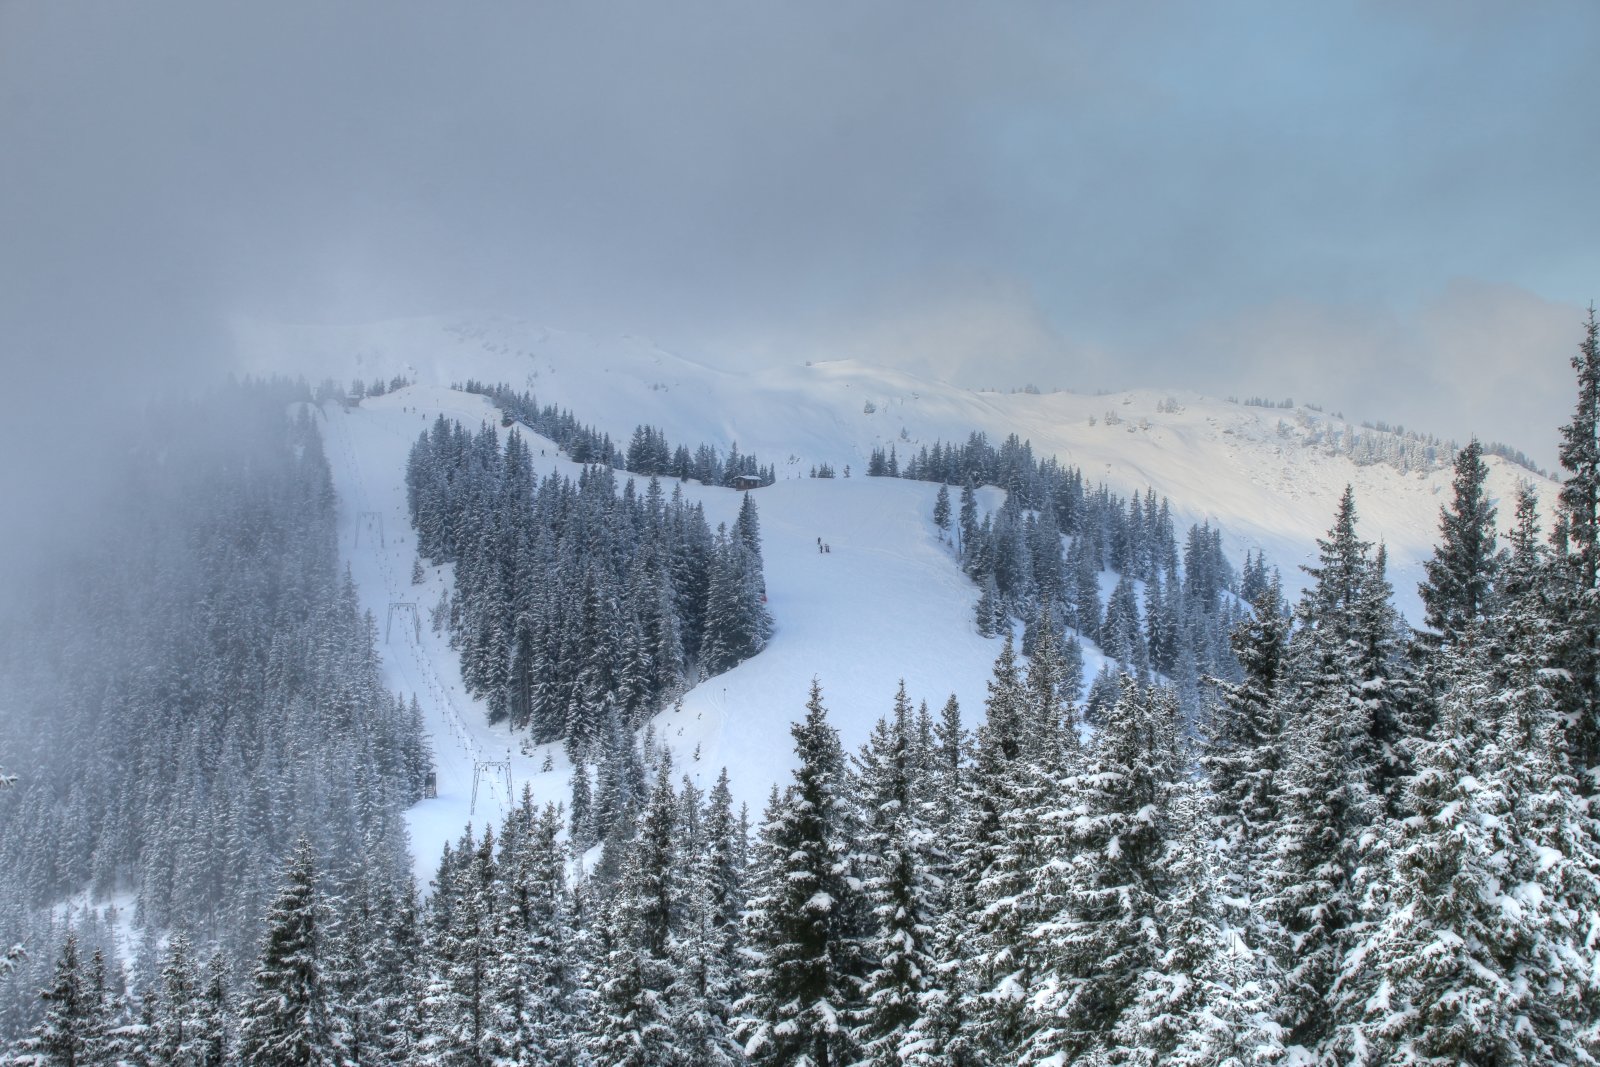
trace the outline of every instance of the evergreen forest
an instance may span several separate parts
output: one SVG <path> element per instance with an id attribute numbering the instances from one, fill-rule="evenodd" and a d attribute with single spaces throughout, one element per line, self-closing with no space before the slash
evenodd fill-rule
<path id="1" fill-rule="evenodd" d="M 1295 598 L 1258 557 L 1235 579 L 1209 526 L 1192 527 L 1180 554 L 1162 501 L 1090 506 L 1078 476 L 1028 462 L 1002 472 L 941 466 L 934 479 L 964 489 L 958 514 L 944 492 L 935 516 L 991 607 L 975 621 L 1001 639 L 981 710 L 902 684 L 864 745 L 848 752 L 827 717 L 827 663 L 795 705 L 794 770 L 757 817 L 734 806 L 727 773 L 703 793 L 641 724 L 685 682 L 758 652 L 766 635 L 756 515 L 715 533 L 681 496 L 616 483 L 610 463 L 536 482 L 524 440 L 438 421 L 414 446 L 406 477 L 423 557 L 456 565 L 454 594 L 443 608 L 468 679 L 492 709 L 545 741 L 563 739 L 580 761 L 570 805 L 523 801 L 500 826 L 464 827 L 424 897 L 393 871 L 403 850 L 393 818 L 414 793 L 421 754 L 406 707 L 376 685 L 370 631 L 335 571 L 314 415 L 254 422 L 268 448 L 204 493 L 204 517 L 155 495 L 182 487 L 182 470 L 155 465 L 150 523 L 185 521 L 73 622 L 35 632 L 102 640 L 114 651 L 66 724 L 40 709 L 4 749 L 21 766 L 32 745 L 81 746 L 76 772 L 8 789 L 0 833 L 15 898 L 41 903 L 82 889 L 136 887 L 144 929 L 170 931 L 136 982 L 96 942 L 96 925 L 30 941 L 7 986 L 39 998 L 12 1062 L 48 1064 L 851 1065 L 1591 1064 L 1600 1053 L 1600 820 L 1600 327 L 1592 313 L 1575 362 L 1578 401 L 1559 450 L 1566 481 L 1544 514 L 1532 489 L 1496 502 L 1477 442 L 1458 450 L 1414 628 L 1395 612 L 1384 547 L 1363 534 L 1359 499 L 1345 491 Z M 164 590 L 158 549 L 195 553 L 193 600 L 175 597 L 169 626 L 115 624 Z M 159 839 L 187 833 L 216 847 L 211 885 L 167 882 Z M 111 768 L 88 739 L 106 724 L 187 756 Z M 247 883 L 262 931 L 243 961 L 221 913 Z M 75 789 L 113 797 L 131 823 L 111 837 L 67 800 Z M 1123 666 L 1082 691 L 1081 639 L 1092 639 Z M 1110 564 L 1125 582 L 1105 605 L 1074 577 Z M 1007 503 L 980 521 L 974 491 L 999 472 Z M 226 882 L 249 847 L 274 876 Z M 281 416 L 287 385 L 241 391 Z M 317 761 L 338 758 L 338 790 L 319 786 Z"/>
<path id="2" fill-rule="evenodd" d="M 411 882 L 402 812 L 420 797 L 429 760 L 417 709 L 382 687 L 373 620 L 358 610 L 354 588 L 338 567 L 334 497 L 315 412 L 305 383 L 273 380 L 238 383 L 152 409 L 139 440 L 117 462 L 120 487 L 104 506 L 121 517 L 115 531 L 98 531 L 74 549 L 73 579 L 9 603 L 0 661 L 10 705 L 0 717 L 0 747 L 16 781 L 0 794 L 0 939 L 23 946 L 0 988 L 0 1026 L 10 1032 L 35 1017 L 67 927 L 78 928 L 85 966 L 110 947 L 111 927 L 129 921 L 155 944 L 164 931 L 181 928 L 226 973 L 247 974 L 287 856 L 302 836 L 325 858 L 322 877 L 348 894 L 386 895 Z M 119 996 L 124 980 L 116 964 L 101 960 L 103 995 Z M 62 900 L 98 903 L 62 909 Z"/>

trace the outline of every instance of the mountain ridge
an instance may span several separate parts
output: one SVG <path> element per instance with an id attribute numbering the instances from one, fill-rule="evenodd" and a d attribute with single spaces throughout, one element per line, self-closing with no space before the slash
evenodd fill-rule
<path id="1" fill-rule="evenodd" d="M 1207 521 L 1222 529 L 1229 559 L 1240 560 L 1247 550 L 1264 551 L 1293 593 L 1304 586 L 1298 565 L 1310 563 L 1346 484 L 1354 486 L 1363 536 L 1387 546 L 1398 608 L 1415 623 L 1422 617 L 1415 590 L 1438 533 L 1439 508 L 1449 499 L 1450 472 L 1447 454 L 1428 469 L 1402 470 L 1381 462 L 1356 463 L 1350 434 L 1383 434 L 1303 405 L 1287 409 L 1252 406 L 1190 392 L 1149 388 L 1098 394 L 976 391 L 848 358 L 743 369 L 720 368 L 669 351 L 633 334 L 604 340 L 505 318 L 471 319 L 431 317 L 352 326 L 291 326 L 248 322 L 237 329 L 242 365 L 247 371 L 368 380 L 399 375 L 423 384 L 448 385 L 475 378 L 531 391 L 542 404 L 558 404 L 623 443 L 635 425 L 658 426 L 674 443 L 732 445 L 774 467 L 779 480 L 804 477 L 820 462 L 861 476 L 874 448 L 895 448 L 902 461 L 938 440 L 959 443 L 979 431 L 996 443 L 1015 432 L 1041 458 L 1050 456 L 1123 494 L 1152 489 L 1170 499 L 1178 525 Z M 1531 483 L 1548 509 L 1556 482 L 1491 454 L 1489 495 L 1508 503 L 1521 482 Z M 1509 527 L 1509 507 L 1501 506 L 1500 528 Z"/>

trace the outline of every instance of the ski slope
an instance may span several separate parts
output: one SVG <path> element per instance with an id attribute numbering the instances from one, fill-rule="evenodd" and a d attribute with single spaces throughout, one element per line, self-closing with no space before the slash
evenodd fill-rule
<path id="1" fill-rule="evenodd" d="M 900 678 L 936 711 L 950 693 L 957 694 L 970 725 L 980 708 L 999 642 L 979 637 L 971 621 L 977 594 L 931 523 L 935 485 L 874 479 L 789 480 L 758 491 L 769 605 L 778 627 L 767 649 L 751 660 L 694 688 L 652 723 L 658 740 L 672 750 L 675 767 L 708 790 L 726 765 L 735 794 L 758 817 L 771 784 L 784 778 L 793 760 L 789 724 L 800 717 L 812 677 L 820 679 L 831 718 L 851 748 L 864 741 L 874 721 L 889 711 Z M 365 608 L 375 616 L 388 686 L 422 704 L 438 770 L 438 797 L 414 806 L 408 818 L 419 885 L 428 885 L 444 842 L 457 840 L 464 825 L 500 821 L 509 798 L 502 783 L 484 776 L 473 811 L 474 764 L 483 760 L 510 760 L 514 795 L 528 786 L 540 801 L 566 801 L 572 770 L 559 744 L 522 750 L 519 737 L 488 725 L 484 705 L 464 692 L 457 655 L 429 623 L 429 610 L 450 583 L 449 567 L 428 568 L 423 585 L 410 584 L 416 541 L 408 523 L 403 476 L 407 454 L 418 433 L 440 413 L 473 427 L 500 419 L 485 399 L 434 386 L 415 386 L 364 401 L 352 410 L 330 402 L 320 408 L 339 506 L 339 543 Z M 741 496 L 736 491 L 688 483 L 683 492 L 703 504 L 711 525 L 735 520 Z M 575 477 L 580 467 L 559 456 L 554 445 L 534 435 L 529 439 L 541 475 L 558 468 Z M 420 636 L 403 608 L 390 622 L 390 605 L 413 602 L 421 621 Z M 988 490 L 983 505 L 999 506 L 999 492 Z M 1088 670 L 1098 670 L 1099 660 L 1090 650 Z M 819 537 L 832 551 L 817 551 Z"/>
<path id="2" fill-rule="evenodd" d="M 1262 548 L 1295 590 L 1346 484 L 1355 486 L 1363 536 L 1387 544 L 1399 608 L 1414 620 L 1421 614 L 1415 589 L 1451 488 L 1449 470 L 1406 474 L 1385 465 L 1361 466 L 1306 442 L 1318 412 L 1247 407 L 1194 395 L 1142 391 L 1098 396 L 977 393 L 854 362 L 823 362 L 734 373 L 689 360 L 629 337 L 606 343 L 501 319 L 475 323 L 427 319 L 346 328 L 248 325 L 239 332 L 247 370 L 343 380 L 404 377 L 418 384 L 346 407 L 330 403 L 321 409 L 339 505 L 341 547 L 363 600 L 378 621 L 388 685 L 423 706 L 439 771 L 439 796 L 412 809 L 410 826 L 419 884 L 427 886 L 443 843 L 457 839 L 466 823 L 498 822 L 511 799 L 501 779 L 483 777 L 473 810 L 474 765 L 483 760 L 509 760 L 514 795 L 527 786 L 541 802 L 569 798 L 571 769 L 559 744 L 523 751 L 518 736 L 488 726 L 483 705 L 466 694 L 447 635 L 432 631 L 428 611 L 450 585 L 449 568 L 429 568 L 423 585 L 410 584 L 415 542 L 407 518 L 403 477 L 408 448 L 437 415 L 498 427 L 499 416 L 486 399 L 447 388 L 468 378 L 510 382 L 608 432 L 622 445 L 640 422 L 663 428 L 672 444 L 737 446 L 778 467 L 778 484 L 757 491 L 774 639 L 759 656 L 695 688 L 651 724 L 678 768 L 707 789 L 727 765 L 735 795 L 758 817 L 770 788 L 792 765 L 789 724 L 799 717 L 813 676 L 848 747 L 862 742 L 904 678 L 912 699 L 937 707 L 954 692 L 969 727 L 976 723 L 999 641 L 979 637 L 972 621 L 977 593 L 930 522 L 936 485 L 860 477 L 872 448 L 894 444 L 903 458 L 934 440 L 961 441 L 978 429 L 997 442 L 1012 431 L 1032 442 L 1036 456 L 1055 455 L 1123 493 L 1152 488 L 1171 499 L 1180 534 L 1192 520 L 1219 524 L 1232 560 Z M 687 483 L 683 492 L 704 504 L 711 525 L 734 520 L 739 493 Z M 1491 457 L 1490 491 L 1505 502 L 1529 473 Z M 578 472 L 550 441 L 530 439 L 539 469 Z M 819 481 L 806 476 L 821 461 L 859 476 Z M 405 610 L 390 623 L 391 604 L 415 603 L 420 635 Z M 1086 647 L 1085 679 L 1099 669 L 1100 656 Z M 988 488 L 980 506 L 998 507 L 1000 493 Z M 1534 479 L 1548 501 L 1554 483 Z"/>

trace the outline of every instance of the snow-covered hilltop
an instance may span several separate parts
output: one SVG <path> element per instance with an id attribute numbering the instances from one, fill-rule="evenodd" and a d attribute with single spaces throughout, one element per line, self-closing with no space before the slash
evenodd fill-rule
<path id="1" fill-rule="evenodd" d="M 563 407 L 622 442 L 637 424 L 659 427 L 673 440 L 737 446 L 776 467 L 778 479 L 804 479 L 819 462 L 863 474 L 873 449 L 894 447 L 902 462 L 936 441 L 961 442 L 978 430 L 997 443 L 1015 432 L 1040 458 L 1051 456 L 1122 493 L 1152 489 L 1171 500 L 1180 528 L 1205 519 L 1222 529 L 1230 557 L 1237 562 L 1247 549 L 1263 549 L 1293 591 L 1302 583 L 1298 565 L 1314 559 L 1315 539 L 1326 532 L 1345 485 L 1354 486 L 1364 537 L 1387 544 L 1397 606 L 1413 622 L 1421 619 L 1415 588 L 1437 535 L 1439 507 L 1449 499 L 1450 473 L 1447 455 L 1428 468 L 1364 461 L 1386 434 L 1307 407 L 1260 407 L 1188 393 L 1145 389 L 1100 395 L 978 392 L 856 361 L 827 361 L 730 372 L 677 355 L 632 335 L 603 340 L 500 318 L 477 320 L 424 318 L 348 327 L 243 324 L 238 333 L 244 368 L 347 381 L 401 375 L 423 384 L 446 385 L 472 379 L 506 384 Z M 1490 496 L 1509 502 L 1518 483 L 1531 480 L 1544 498 L 1554 483 L 1514 463 L 1488 456 Z M 1421 451 L 1420 445 L 1389 441 L 1391 450 Z"/>

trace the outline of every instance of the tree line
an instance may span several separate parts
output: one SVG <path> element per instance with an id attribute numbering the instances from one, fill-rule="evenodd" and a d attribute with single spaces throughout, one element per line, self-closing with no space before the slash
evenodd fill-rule
<path id="1" fill-rule="evenodd" d="M 686 444 L 671 445 L 662 429 L 644 423 L 634 428 L 625 451 L 612 441 L 610 434 L 580 422 L 570 410 L 539 404 L 531 391 L 518 392 L 506 383 L 492 385 L 469 379 L 460 387 L 463 391 L 485 396 L 511 421 L 519 423 L 557 444 L 575 463 L 598 463 L 637 474 L 698 481 L 705 486 L 733 487 L 740 476 L 755 477 L 765 486 L 776 481 L 775 467 L 761 464 L 756 456 L 740 452 L 735 441 L 724 454 L 711 444 L 699 443 L 692 452 Z"/>

